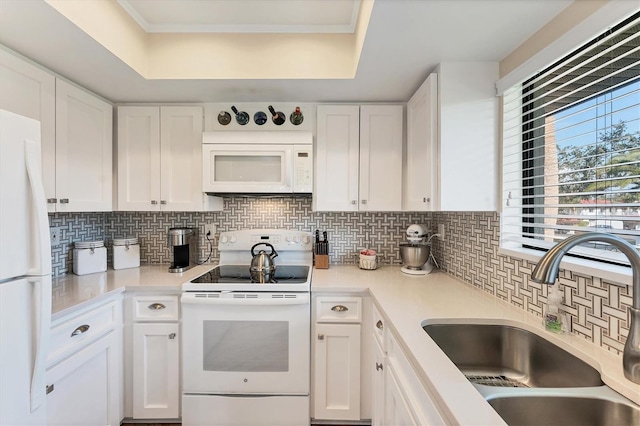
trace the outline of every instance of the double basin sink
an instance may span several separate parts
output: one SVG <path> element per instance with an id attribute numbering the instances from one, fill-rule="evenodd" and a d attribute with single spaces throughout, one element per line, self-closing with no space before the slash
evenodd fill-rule
<path id="1" fill-rule="evenodd" d="M 423 329 L 485 398 L 508 425 L 550 425 L 554 424 L 571 425 L 640 425 L 640 408 L 612 390 L 603 383 L 598 371 L 585 362 L 543 338 L 524 329 L 503 325 L 471 324 L 427 324 Z"/>

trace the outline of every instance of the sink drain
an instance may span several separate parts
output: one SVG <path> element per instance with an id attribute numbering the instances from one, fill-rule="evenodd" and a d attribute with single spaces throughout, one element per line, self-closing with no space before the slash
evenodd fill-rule
<path id="1" fill-rule="evenodd" d="M 530 388 L 526 384 L 510 378 L 503 375 L 464 375 L 470 382 L 481 385 L 498 387 L 519 388 Z"/>

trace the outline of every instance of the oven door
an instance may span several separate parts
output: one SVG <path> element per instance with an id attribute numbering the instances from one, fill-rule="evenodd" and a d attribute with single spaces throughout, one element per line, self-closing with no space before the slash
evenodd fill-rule
<path id="1" fill-rule="evenodd" d="M 203 144 L 203 191 L 210 193 L 236 192 L 241 193 L 293 193 L 293 145 L 275 145 L 267 144 L 263 145 Z"/>
<path id="2" fill-rule="evenodd" d="M 240 293 L 224 292 L 190 293 L 182 294 L 183 378 L 184 393 L 234 394 L 309 395 L 310 357 L 310 302 L 308 293 Z"/>

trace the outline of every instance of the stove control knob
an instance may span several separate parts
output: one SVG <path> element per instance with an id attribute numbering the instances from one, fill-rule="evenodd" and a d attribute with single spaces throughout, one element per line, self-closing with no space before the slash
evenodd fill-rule
<path id="1" fill-rule="evenodd" d="M 228 237 L 226 236 L 222 236 L 220 239 L 220 243 L 225 244 L 228 242 Z"/>
<path id="2" fill-rule="evenodd" d="M 238 240 L 237 239 L 233 234 L 229 239 L 229 242 L 233 244 L 234 243 Z"/>
<path id="3" fill-rule="evenodd" d="M 305 245 L 310 243 L 310 237 L 306 235 L 304 236 L 303 237 L 303 244 L 305 244 Z"/>
<path id="4" fill-rule="evenodd" d="M 294 236 L 293 239 L 294 243 L 298 244 L 299 242 L 300 244 L 300 237 L 298 236 Z"/>

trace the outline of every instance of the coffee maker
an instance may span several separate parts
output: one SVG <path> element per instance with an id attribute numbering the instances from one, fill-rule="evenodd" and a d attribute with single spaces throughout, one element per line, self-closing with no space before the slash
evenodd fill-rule
<path id="1" fill-rule="evenodd" d="M 183 228 L 177 227 L 175 228 L 170 228 L 168 232 L 168 245 L 172 252 L 173 261 L 169 268 L 169 272 L 178 273 L 186 271 L 192 264 L 192 260 L 195 259 L 196 248 L 194 230 L 191 228 Z"/>

